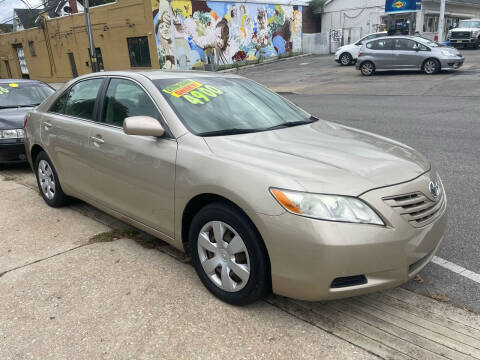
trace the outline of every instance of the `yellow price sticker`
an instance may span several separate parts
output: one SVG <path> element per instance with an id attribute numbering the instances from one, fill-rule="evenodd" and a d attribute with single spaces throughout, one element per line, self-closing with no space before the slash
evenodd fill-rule
<path id="1" fill-rule="evenodd" d="M 171 95 L 178 98 L 182 98 L 186 100 L 192 104 L 202 105 L 211 101 L 211 99 L 223 94 L 223 91 L 217 88 L 210 85 L 205 85 L 195 81 L 187 79 L 174 84 L 162 90 L 162 91 Z"/>
<path id="2" fill-rule="evenodd" d="M 9 86 L 15 88 L 17 88 L 19 86 L 18 83 L 9 83 Z"/>

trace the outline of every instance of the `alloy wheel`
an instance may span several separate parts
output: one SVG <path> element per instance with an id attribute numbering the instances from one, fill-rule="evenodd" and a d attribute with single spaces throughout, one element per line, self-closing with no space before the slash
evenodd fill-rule
<path id="1" fill-rule="evenodd" d="M 38 167 L 38 176 L 40 187 L 45 197 L 50 200 L 54 198 L 55 194 L 55 187 L 56 189 L 55 178 L 52 169 L 49 163 L 44 160 L 40 160 Z"/>
<path id="2" fill-rule="evenodd" d="M 428 74 L 432 74 L 436 72 L 437 70 L 437 65 L 436 61 L 432 60 L 428 60 L 424 65 L 424 71 Z"/>
<path id="3" fill-rule="evenodd" d="M 367 63 L 362 64 L 361 70 L 362 74 L 368 76 L 372 74 L 374 70 L 373 64 L 369 62 L 365 62 Z"/>
<path id="4" fill-rule="evenodd" d="M 210 221 L 203 226 L 198 235 L 197 248 L 200 262 L 204 271 L 210 280 L 217 286 L 223 290 L 229 292 L 237 292 L 244 288 L 250 277 L 250 258 L 245 243 L 239 234 L 229 225 L 221 221 Z"/>
<path id="5" fill-rule="evenodd" d="M 345 66 L 350 64 L 352 60 L 350 55 L 348 53 L 344 53 L 343 55 L 342 53 L 340 60 L 341 64 Z"/>

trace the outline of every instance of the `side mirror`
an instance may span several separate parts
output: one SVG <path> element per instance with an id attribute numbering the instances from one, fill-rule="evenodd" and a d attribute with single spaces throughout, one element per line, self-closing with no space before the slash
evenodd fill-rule
<path id="1" fill-rule="evenodd" d="M 420 47 L 419 46 L 415 46 L 414 49 L 417 53 L 418 52 L 420 51 Z"/>
<path id="2" fill-rule="evenodd" d="M 149 116 L 132 116 L 124 119 L 123 126 L 123 131 L 128 135 L 151 136 L 159 137 L 164 135 L 165 131 L 164 129 L 158 120 Z"/>

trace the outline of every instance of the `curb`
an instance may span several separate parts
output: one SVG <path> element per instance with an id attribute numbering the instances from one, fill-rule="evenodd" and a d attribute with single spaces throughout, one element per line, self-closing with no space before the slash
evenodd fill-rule
<path id="1" fill-rule="evenodd" d="M 257 64 L 251 64 L 239 67 L 238 68 L 234 67 L 229 69 L 221 70 L 220 70 L 216 72 L 222 73 L 226 73 L 233 72 L 241 70 L 269 64 L 282 61 L 292 60 L 308 56 L 313 55 L 312 53 L 307 53 L 284 58 L 278 58 L 268 59 Z"/>

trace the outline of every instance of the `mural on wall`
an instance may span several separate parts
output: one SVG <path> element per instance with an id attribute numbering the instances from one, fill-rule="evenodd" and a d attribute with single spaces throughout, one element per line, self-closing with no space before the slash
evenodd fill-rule
<path id="1" fill-rule="evenodd" d="M 152 0 L 152 5 L 157 48 L 161 67 L 167 69 L 173 68 L 176 61 L 181 69 L 190 68 L 210 64 L 231 64 L 235 62 L 264 58 L 301 50 L 302 18 L 302 11 L 301 6 L 294 6 L 248 3 L 173 0 L 170 7 L 168 0 Z"/>

